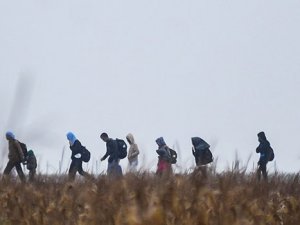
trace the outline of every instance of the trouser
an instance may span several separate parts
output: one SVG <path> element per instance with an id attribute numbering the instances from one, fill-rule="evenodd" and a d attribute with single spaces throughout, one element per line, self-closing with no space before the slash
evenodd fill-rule
<path id="1" fill-rule="evenodd" d="M 207 178 L 207 166 L 205 165 L 198 165 L 195 170 L 196 173 L 201 173 L 201 174 L 203 178 Z"/>
<path id="2" fill-rule="evenodd" d="M 11 170 L 15 167 L 19 177 L 22 182 L 25 182 L 25 176 L 22 169 L 21 164 L 20 162 L 14 162 L 10 160 L 9 160 L 6 167 L 4 171 L 4 175 L 7 176 L 10 174 Z"/>
<path id="3" fill-rule="evenodd" d="M 263 162 L 258 162 L 258 167 L 259 165 L 257 172 L 257 176 L 258 180 L 261 180 L 261 173 L 263 176 L 264 180 L 267 180 L 267 167 L 266 169 L 267 163 Z"/>
<path id="4" fill-rule="evenodd" d="M 110 176 L 114 176 L 118 177 L 122 176 L 122 169 L 120 165 L 119 166 L 119 161 L 121 160 L 113 160 L 112 162 L 108 162 L 107 175 Z"/>
<path id="5" fill-rule="evenodd" d="M 172 167 L 170 163 L 165 160 L 161 159 L 159 159 L 157 166 L 156 174 L 160 176 L 166 175 L 167 176 L 172 174 L 173 173 L 172 171 Z"/>
<path id="6" fill-rule="evenodd" d="M 69 180 L 73 181 L 75 178 L 77 172 L 81 175 L 85 177 L 86 178 L 92 179 L 92 176 L 88 173 L 84 171 L 83 170 L 82 165 L 82 161 L 80 160 L 72 160 L 69 170 Z"/>
<path id="7" fill-rule="evenodd" d="M 30 170 L 29 171 L 29 182 L 33 182 L 35 178 L 36 170 L 37 169 L 32 169 Z"/>
<path id="8" fill-rule="evenodd" d="M 136 172 L 137 170 L 138 162 L 137 158 L 136 160 L 134 160 L 130 162 L 129 163 L 129 172 Z"/>

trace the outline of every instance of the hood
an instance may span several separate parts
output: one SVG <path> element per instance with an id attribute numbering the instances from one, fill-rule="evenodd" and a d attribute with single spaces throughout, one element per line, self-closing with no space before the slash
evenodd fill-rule
<path id="1" fill-rule="evenodd" d="M 161 138 L 157 138 L 156 141 L 157 145 L 160 147 L 167 145 L 166 144 L 163 138 L 164 137 L 159 137 Z"/>
<path id="2" fill-rule="evenodd" d="M 71 145 L 73 145 L 77 139 L 75 135 L 71 132 L 68 132 L 66 136 L 67 136 L 67 138 L 69 141 Z"/>
<path id="3" fill-rule="evenodd" d="M 202 149 L 209 148 L 210 146 L 209 144 L 199 137 L 192 137 L 191 139 L 192 143 L 195 148 L 198 147 L 198 148 L 200 147 Z"/>
<path id="4" fill-rule="evenodd" d="M 28 156 L 34 156 L 34 154 L 33 150 L 29 150 L 27 153 Z"/>
<path id="5" fill-rule="evenodd" d="M 6 132 L 6 137 L 8 137 L 14 139 L 15 139 L 15 134 L 14 136 L 13 132 L 9 131 Z"/>
<path id="6" fill-rule="evenodd" d="M 136 143 L 135 142 L 135 141 L 133 136 L 130 132 L 126 137 L 130 142 L 131 145 Z"/>
<path id="7" fill-rule="evenodd" d="M 257 135 L 260 140 L 265 141 L 267 140 L 266 136 L 264 132 L 259 132 Z"/>

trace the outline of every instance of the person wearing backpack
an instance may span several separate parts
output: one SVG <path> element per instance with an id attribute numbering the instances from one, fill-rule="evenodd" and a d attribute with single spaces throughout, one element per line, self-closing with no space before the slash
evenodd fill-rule
<path id="1" fill-rule="evenodd" d="M 104 161 L 108 156 L 108 160 L 107 175 L 110 176 L 114 176 L 118 177 L 122 176 L 122 169 L 120 165 L 119 164 L 120 160 L 119 153 L 118 144 L 117 140 L 115 140 L 109 137 L 107 133 L 102 133 L 100 136 L 100 137 L 106 144 L 106 151 L 105 155 L 101 158 L 101 161 Z"/>
<path id="2" fill-rule="evenodd" d="M 25 159 L 24 155 L 20 142 L 16 139 L 14 134 L 12 132 L 8 131 L 7 133 L 6 131 L 6 138 L 8 141 L 8 150 L 9 148 L 8 159 L 9 159 L 6 167 L 3 173 L 4 174 L 4 178 L 9 176 L 10 173 L 13 168 L 16 168 L 16 170 L 21 181 L 25 183 L 26 179 L 22 169 L 21 164 Z"/>
<path id="3" fill-rule="evenodd" d="M 33 150 L 29 150 L 25 159 L 26 161 L 26 167 L 28 171 L 29 169 L 29 181 L 32 182 L 33 182 L 35 178 L 37 165 L 37 161 L 34 153 Z"/>
<path id="4" fill-rule="evenodd" d="M 207 175 L 207 166 L 205 166 L 213 161 L 212 152 L 209 150 L 210 146 L 209 144 L 199 137 L 192 137 L 191 139 L 193 147 L 192 150 L 192 152 L 195 158 L 196 166 L 197 166 L 196 170 L 200 170 L 204 177 L 208 176 Z"/>
<path id="5" fill-rule="evenodd" d="M 66 135 L 70 145 L 70 150 L 72 151 L 71 158 L 71 164 L 69 170 L 69 180 L 73 181 L 75 178 L 77 172 L 81 175 L 88 179 L 92 180 L 93 179 L 92 175 L 91 175 L 83 170 L 82 166 L 83 158 L 82 160 L 83 149 L 84 151 L 85 147 L 83 147 L 81 143 L 72 132 L 68 132 L 67 135 Z"/>
<path id="6" fill-rule="evenodd" d="M 265 181 L 267 181 L 267 165 L 268 161 L 273 160 L 274 156 L 273 151 L 271 147 L 270 142 L 268 141 L 264 132 L 260 132 L 256 135 L 258 136 L 259 145 L 256 150 L 257 151 L 255 152 L 260 154 L 259 162 L 258 160 L 258 165 L 257 176 L 258 180 L 261 180 L 261 174 L 262 174 Z"/>
<path id="7" fill-rule="evenodd" d="M 131 172 L 135 172 L 137 171 L 138 161 L 139 150 L 138 146 L 135 142 L 133 135 L 130 132 L 126 137 L 127 140 L 130 146 L 128 153 L 129 171 Z"/>
<path id="8" fill-rule="evenodd" d="M 167 175 L 172 174 L 172 168 L 171 161 L 172 159 L 170 149 L 166 144 L 163 138 L 164 137 L 161 137 L 156 139 L 156 142 L 158 146 L 158 150 L 156 150 L 156 151 L 158 155 L 158 161 L 156 174 L 161 176 L 166 174 Z"/>

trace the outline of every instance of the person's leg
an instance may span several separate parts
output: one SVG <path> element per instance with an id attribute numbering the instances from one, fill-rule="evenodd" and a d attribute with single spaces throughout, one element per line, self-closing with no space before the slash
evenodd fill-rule
<path id="1" fill-rule="evenodd" d="M 201 167 L 200 165 L 200 169 L 203 177 L 204 178 L 206 179 L 207 177 L 207 166 L 206 165 L 202 165 Z"/>
<path id="2" fill-rule="evenodd" d="M 26 180 L 26 179 L 21 166 L 21 163 L 16 163 L 15 167 L 17 171 L 19 177 L 22 182 L 25 182 Z"/>
<path id="3" fill-rule="evenodd" d="M 120 165 L 119 164 L 120 160 L 119 160 L 115 162 L 115 173 L 117 177 L 121 177 L 123 174 L 122 173 L 122 169 Z"/>
<path id="4" fill-rule="evenodd" d="M 5 169 L 3 173 L 5 175 L 9 175 L 11 171 L 15 165 L 14 163 L 9 160 Z"/>
<path id="5" fill-rule="evenodd" d="M 74 160 L 71 162 L 71 164 L 69 170 L 69 174 L 68 174 L 70 182 L 71 180 L 72 182 L 75 178 L 77 170 L 78 170 L 76 164 Z"/>
<path id="6" fill-rule="evenodd" d="M 133 162 L 129 162 L 128 165 L 128 170 L 131 174 L 133 171 Z"/>
<path id="7" fill-rule="evenodd" d="M 170 163 L 168 163 L 167 171 L 168 175 L 173 175 L 173 171 L 172 164 Z"/>
<path id="8" fill-rule="evenodd" d="M 260 164 L 257 170 L 257 178 L 259 182 L 261 179 L 261 171 Z"/>
<path id="9" fill-rule="evenodd" d="M 162 166 L 162 162 L 163 161 L 159 160 L 157 166 L 156 174 L 160 176 L 162 175 L 163 170 Z"/>
<path id="10" fill-rule="evenodd" d="M 113 161 L 108 163 L 107 174 L 109 176 L 115 176 L 116 172 L 116 163 L 114 159 Z"/>
<path id="11" fill-rule="evenodd" d="M 112 162 L 108 162 L 107 169 L 107 175 L 110 176 L 112 175 Z"/>
<path id="12" fill-rule="evenodd" d="M 78 170 L 79 174 L 85 177 L 85 178 L 89 180 L 93 180 L 94 179 L 92 175 L 84 171 L 82 167 L 82 162 L 78 164 Z"/>
<path id="13" fill-rule="evenodd" d="M 33 169 L 29 171 L 29 182 L 34 182 L 36 171 L 36 169 Z"/>
<path id="14" fill-rule="evenodd" d="M 265 163 L 261 165 L 261 170 L 264 180 L 267 181 L 268 179 L 267 174 L 267 170 L 266 165 L 268 164 Z"/>
<path id="15" fill-rule="evenodd" d="M 133 173 L 137 172 L 138 160 L 133 160 L 135 161 L 130 162 L 129 169 L 129 171 Z"/>
<path id="16" fill-rule="evenodd" d="M 114 177 L 122 175 L 122 170 L 117 161 L 113 160 L 112 162 L 108 164 L 107 175 L 110 176 Z"/>
<path id="17" fill-rule="evenodd" d="M 261 166 L 262 164 L 260 160 L 258 163 L 257 176 L 258 181 L 262 180 L 261 179 L 261 175 L 262 171 Z"/>

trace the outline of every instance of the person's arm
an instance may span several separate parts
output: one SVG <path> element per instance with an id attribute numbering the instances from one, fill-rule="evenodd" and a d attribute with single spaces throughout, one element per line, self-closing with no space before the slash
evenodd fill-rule
<path id="1" fill-rule="evenodd" d="M 164 156 L 165 154 L 165 150 L 161 148 L 160 148 L 157 150 L 156 151 L 159 156 Z"/>
<path id="2" fill-rule="evenodd" d="M 131 158 L 134 158 L 138 156 L 139 154 L 140 153 L 137 145 L 134 145 L 133 148 L 132 155 L 131 153 Z"/>
<path id="3" fill-rule="evenodd" d="M 110 143 L 106 143 L 106 147 L 107 149 L 105 154 L 101 159 L 101 161 L 104 161 L 107 157 L 111 155 L 111 144 Z"/>
<path id="4" fill-rule="evenodd" d="M 106 151 L 106 153 L 101 159 L 101 161 L 104 161 L 109 155 L 108 151 Z"/>
<path id="5" fill-rule="evenodd" d="M 261 145 L 263 144 L 259 144 L 259 145 L 256 149 L 256 153 L 260 153 L 261 151 L 262 146 Z"/>

